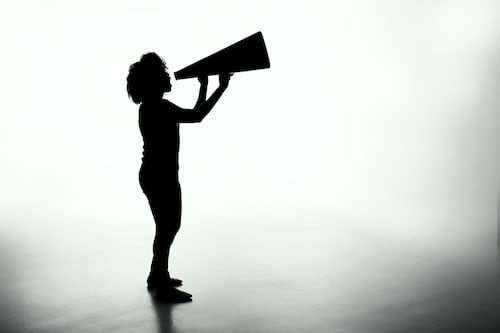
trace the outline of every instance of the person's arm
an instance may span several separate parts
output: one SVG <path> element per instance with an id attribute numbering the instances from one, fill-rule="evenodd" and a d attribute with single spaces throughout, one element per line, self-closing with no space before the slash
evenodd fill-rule
<path id="1" fill-rule="evenodd" d="M 206 101 L 206 97 L 208 84 L 208 76 L 201 76 L 203 77 L 199 77 L 198 79 L 200 83 L 200 87 L 199 94 L 198 98 L 194 107 L 195 109 L 201 105 L 202 103 Z"/>
<path id="2" fill-rule="evenodd" d="M 168 111 L 169 113 L 169 118 L 177 122 L 182 123 L 190 123 L 201 122 L 206 115 L 211 111 L 222 95 L 225 90 L 227 89 L 231 74 L 219 74 L 219 86 L 212 94 L 207 100 L 197 103 L 193 109 L 187 109 L 181 108 L 170 102 L 172 109 Z M 202 87 L 200 87 L 200 94 L 201 98 L 203 94 Z"/>

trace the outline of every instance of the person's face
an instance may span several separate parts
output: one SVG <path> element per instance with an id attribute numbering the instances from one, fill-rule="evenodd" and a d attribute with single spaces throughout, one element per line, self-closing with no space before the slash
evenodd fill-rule
<path id="1" fill-rule="evenodd" d="M 162 77 L 163 86 L 164 88 L 164 92 L 170 92 L 172 87 L 171 82 L 170 75 L 165 71 Z"/>

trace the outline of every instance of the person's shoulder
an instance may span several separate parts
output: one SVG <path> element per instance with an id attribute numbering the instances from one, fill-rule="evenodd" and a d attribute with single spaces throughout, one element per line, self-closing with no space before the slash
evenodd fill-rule
<path id="1" fill-rule="evenodd" d="M 175 104 L 170 101 L 166 99 L 162 99 L 161 101 L 161 105 L 164 107 L 171 108 L 175 108 L 176 106 Z"/>
<path id="2" fill-rule="evenodd" d="M 166 99 L 162 99 L 162 108 L 164 108 L 168 110 L 169 111 L 177 111 L 181 108 L 180 107 Z"/>
<path id="3" fill-rule="evenodd" d="M 139 108 L 140 111 L 151 109 L 157 108 L 159 104 L 151 101 L 145 101 L 143 102 L 142 102 Z"/>
<path id="4" fill-rule="evenodd" d="M 142 102 L 139 108 L 139 111 L 142 112 L 148 111 L 150 112 L 163 109 L 170 107 L 164 103 L 166 101 L 164 100 L 157 100 L 153 101 L 149 100 L 150 101 L 146 101 Z"/>

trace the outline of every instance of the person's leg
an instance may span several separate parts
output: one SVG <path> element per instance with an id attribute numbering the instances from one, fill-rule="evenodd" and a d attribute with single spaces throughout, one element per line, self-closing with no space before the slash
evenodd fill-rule
<path id="1" fill-rule="evenodd" d="M 156 296 L 165 300 L 177 302 L 191 301 L 191 295 L 173 288 L 182 284 L 181 280 L 170 278 L 168 270 L 168 261 L 171 245 L 180 226 L 181 210 L 181 198 L 180 187 L 176 178 L 166 179 L 161 173 L 154 169 L 148 168 L 143 165 L 139 174 L 140 185 L 148 200 L 154 218 L 156 229 L 153 245 L 153 257 L 151 267 L 151 271 L 147 279 L 148 289 L 152 290 L 156 290 Z"/>
<path id="2" fill-rule="evenodd" d="M 153 258 L 151 266 L 151 272 L 148 278 L 148 288 L 155 288 L 161 284 L 167 284 L 175 286 L 180 286 L 183 281 L 171 278 L 168 269 L 168 264 L 171 245 L 180 227 L 181 215 L 181 194 L 179 185 L 177 182 L 174 184 L 169 184 L 168 189 L 153 193 L 149 193 L 148 198 L 154 218 L 156 226 L 156 231 L 153 246 Z"/>
<path id="3" fill-rule="evenodd" d="M 168 260 L 170 252 L 170 248 L 177 233 L 180 227 L 181 209 L 180 188 L 178 184 L 171 184 L 169 189 L 162 190 L 148 196 L 149 202 L 153 215 L 156 227 L 155 236 L 153 246 L 153 257 L 152 268 L 157 269 L 166 269 L 168 272 Z"/>
<path id="4" fill-rule="evenodd" d="M 151 267 L 151 272 L 148 278 L 148 289 L 156 291 L 156 297 L 163 300 L 177 302 L 184 302 L 191 301 L 191 294 L 175 289 L 174 286 L 180 286 L 183 281 L 171 278 L 168 269 L 168 263 L 171 245 L 180 227 L 181 213 L 181 196 L 179 183 L 171 187 L 167 197 L 158 196 L 159 201 L 156 201 L 156 197 L 150 199 L 150 203 L 156 225 L 156 232 L 153 247 L 153 259 Z"/>

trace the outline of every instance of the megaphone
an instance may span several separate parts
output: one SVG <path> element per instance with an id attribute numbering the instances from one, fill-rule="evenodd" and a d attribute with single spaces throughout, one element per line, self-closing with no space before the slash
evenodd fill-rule
<path id="1" fill-rule="evenodd" d="M 270 64 L 267 51 L 263 37 L 262 32 L 258 32 L 233 44 L 180 70 L 173 73 L 177 80 L 202 76 L 215 75 L 222 73 L 230 73 L 270 68 Z"/>

